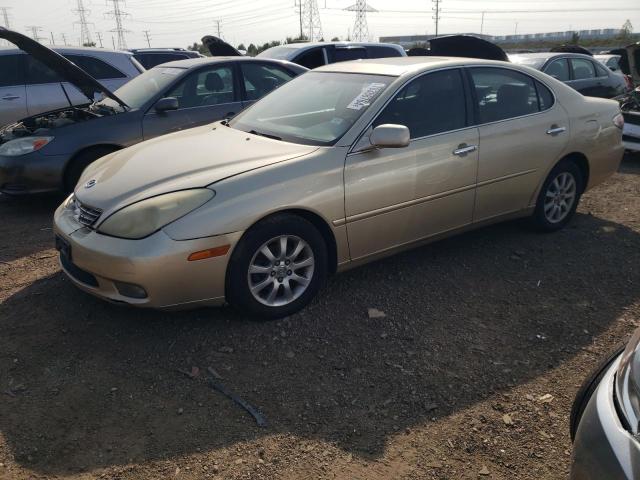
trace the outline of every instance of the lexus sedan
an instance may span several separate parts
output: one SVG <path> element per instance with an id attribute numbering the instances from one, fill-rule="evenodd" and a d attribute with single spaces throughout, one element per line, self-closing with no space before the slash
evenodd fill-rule
<path id="1" fill-rule="evenodd" d="M 640 474 L 640 389 L 640 329 L 637 329 L 626 347 L 620 348 L 604 359 L 585 381 L 576 396 L 571 413 L 570 433 L 574 443 L 571 480 L 626 479 L 630 480 L 637 479 Z"/>
<path id="2" fill-rule="evenodd" d="M 146 141 L 100 159 L 86 170 L 72 195 L 55 211 L 55 232 L 62 268 L 78 287 L 107 300 L 145 307 L 174 308 L 228 303 L 253 315 L 271 319 L 289 315 L 309 304 L 328 275 L 454 233 L 507 219 L 526 217 L 541 231 L 559 230 L 571 220 L 583 192 L 608 178 L 617 168 L 623 154 L 622 133 L 623 122 L 617 102 L 585 97 L 545 74 L 505 62 L 441 57 L 402 57 L 339 63 L 324 66 L 293 79 L 231 119 Z"/>

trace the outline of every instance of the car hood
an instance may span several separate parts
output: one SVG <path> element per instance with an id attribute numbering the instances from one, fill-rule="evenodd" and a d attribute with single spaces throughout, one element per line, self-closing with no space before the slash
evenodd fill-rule
<path id="1" fill-rule="evenodd" d="M 203 45 L 207 47 L 212 56 L 242 56 L 242 53 L 232 46 L 221 39 L 214 36 L 208 35 L 201 39 Z"/>
<path id="2" fill-rule="evenodd" d="M 101 94 L 112 99 L 124 107 L 128 108 L 124 102 L 90 75 L 60 54 L 48 48 L 36 41 L 20 33 L 1 27 L 0 28 L 0 38 L 9 41 L 25 52 L 44 64 L 60 76 L 61 78 L 75 86 L 93 103 L 97 94 Z"/>
<path id="3" fill-rule="evenodd" d="M 103 210 L 105 219 L 109 213 L 136 202 L 157 195 L 185 189 L 205 187 L 235 175 L 312 153 L 319 147 L 294 144 L 257 136 L 216 123 L 163 136 L 144 142 L 106 156 L 89 166 L 83 174 L 75 190 L 76 198 L 85 205 Z"/>
<path id="4" fill-rule="evenodd" d="M 509 60 L 507 55 L 502 48 L 495 44 L 480 38 L 468 35 L 450 35 L 430 39 L 429 42 L 430 49 L 428 54 L 433 56 L 462 57 L 478 58 L 482 59 L 504 61 L 508 62 Z"/>

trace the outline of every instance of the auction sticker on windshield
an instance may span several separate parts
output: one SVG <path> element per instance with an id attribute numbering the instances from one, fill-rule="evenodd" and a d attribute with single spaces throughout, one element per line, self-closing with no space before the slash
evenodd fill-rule
<path id="1" fill-rule="evenodd" d="M 354 110 L 359 110 L 370 105 L 371 99 L 375 97 L 382 89 L 386 87 L 386 84 L 382 83 L 371 83 L 363 87 L 363 88 L 359 95 L 351 101 L 347 108 Z"/>

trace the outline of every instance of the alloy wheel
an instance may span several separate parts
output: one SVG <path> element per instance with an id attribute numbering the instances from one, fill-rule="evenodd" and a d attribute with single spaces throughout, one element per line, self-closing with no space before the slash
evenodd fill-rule
<path id="1" fill-rule="evenodd" d="M 552 182 L 549 183 L 545 196 L 544 203 L 544 211 L 545 217 L 550 223 L 555 224 L 564 220 L 571 211 L 576 200 L 577 194 L 577 184 L 573 175 L 569 172 L 565 171 L 557 175 Z"/>
<path id="2" fill-rule="evenodd" d="M 299 298 L 307 289 L 313 277 L 315 264 L 313 251 L 308 243 L 299 237 L 291 235 L 282 235 L 273 238 L 263 244 L 254 254 L 249 265 L 248 274 L 248 282 L 251 293 L 258 302 L 271 307 L 277 307 L 287 305 Z"/>

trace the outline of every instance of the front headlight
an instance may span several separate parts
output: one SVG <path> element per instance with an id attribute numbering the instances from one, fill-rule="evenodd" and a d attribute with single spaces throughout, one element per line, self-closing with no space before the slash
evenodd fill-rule
<path id="1" fill-rule="evenodd" d="M 138 239 L 146 237 L 203 205 L 215 196 L 215 192 L 209 189 L 202 188 L 200 189 L 185 190 L 162 195 L 143 200 L 128 206 L 116 212 L 106 219 L 97 229 L 101 233 L 117 237 L 132 239 Z"/>
<path id="2" fill-rule="evenodd" d="M 622 355 L 616 374 L 616 396 L 621 409 L 633 434 L 636 435 L 640 432 L 640 329 L 637 329 L 631 338 Z"/>
<path id="3" fill-rule="evenodd" d="M 0 146 L 0 155 L 9 156 L 19 156 L 34 152 L 42 148 L 51 142 L 55 138 L 50 136 L 41 136 L 39 137 L 25 137 L 11 140 L 5 143 Z"/>

